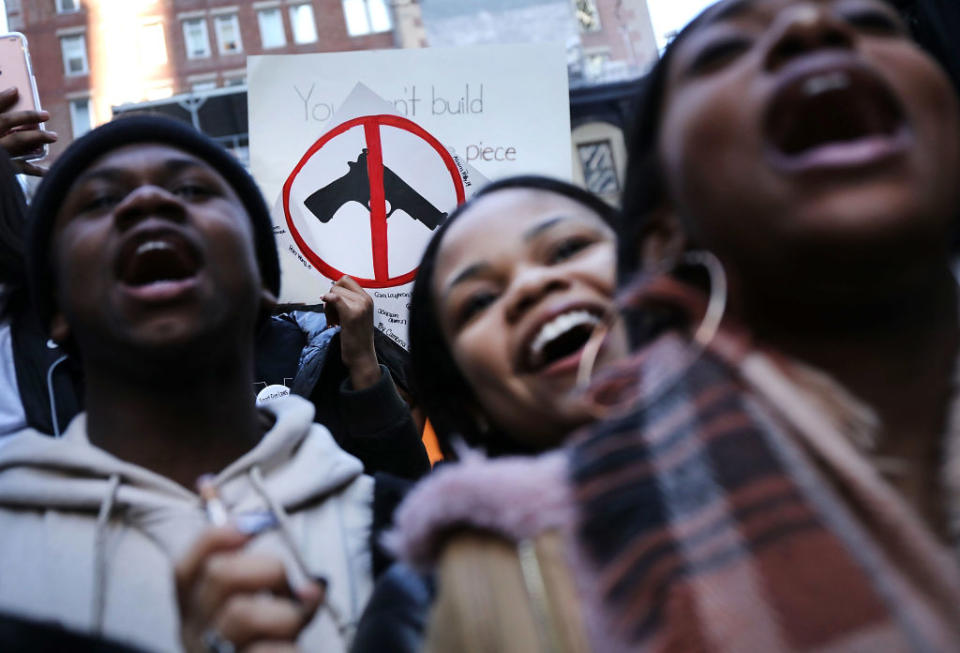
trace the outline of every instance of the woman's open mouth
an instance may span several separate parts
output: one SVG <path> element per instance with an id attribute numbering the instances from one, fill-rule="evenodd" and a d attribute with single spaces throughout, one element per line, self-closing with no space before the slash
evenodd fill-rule
<path id="1" fill-rule="evenodd" d="M 875 165 L 886 161 L 905 152 L 911 142 L 903 108 L 892 90 L 875 72 L 859 64 L 848 54 L 824 53 L 805 58 L 789 68 L 775 90 L 765 117 L 765 138 L 771 161 L 777 169 L 791 173 L 824 170 L 852 169 Z"/>
<path id="2" fill-rule="evenodd" d="M 521 367 L 525 372 L 538 373 L 546 370 L 561 372 L 560 368 L 575 367 L 577 359 L 602 319 L 595 310 L 584 308 L 573 308 L 555 315 L 538 326 L 528 337 L 522 353 Z"/>

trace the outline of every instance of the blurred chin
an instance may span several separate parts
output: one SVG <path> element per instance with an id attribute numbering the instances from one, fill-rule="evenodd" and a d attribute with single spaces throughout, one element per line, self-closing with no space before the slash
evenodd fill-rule
<path id="1" fill-rule="evenodd" d="M 860 192 L 846 192 L 813 204 L 803 214 L 796 216 L 796 234 L 786 234 L 812 247 L 850 246 L 859 250 L 876 249 L 888 254 L 892 252 L 909 253 L 904 247 L 911 244 L 919 245 L 936 243 L 944 238 L 949 227 L 951 213 L 946 202 L 936 202 L 934 197 L 917 194 L 918 185 L 891 184 L 885 187 L 874 188 Z"/>

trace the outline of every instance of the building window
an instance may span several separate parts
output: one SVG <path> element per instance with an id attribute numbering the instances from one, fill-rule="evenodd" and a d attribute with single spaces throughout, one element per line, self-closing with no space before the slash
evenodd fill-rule
<path id="1" fill-rule="evenodd" d="M 224 87 L 241 86 L 246 83 L 246 78 L 242 76 L 236 77 L 229 77 L 224 79 Z"/>
<path id="2" fill-rule="evenodd" d="M 217 81 L 205 81 L 203 82 L 196 82 L 191 85 L 191 91 L 194 93 L 204 92 L 216 89 L 217 87 Z"/>
<path id="3" fill-rule="evenodd" d="M 173 94 L 173 86 L 168 84 L 161 84 L 153 86 L 144 89 L 143 96 L 146 101 L 151 101 L 162 100 L 171 97 Z"/>
<path id="4" fill-rule="evenodd" d="M 279 8 L 272 8 L 258 11 L 258 18 L 262 47 L 266 49 L 282 47 L 286 45 L 286 38 L 283 24 L 282 13 Z"/>
<path id="5" fill-rule="evenodd" d="M 215 29 L 217 36 L 218 46 L 220 54 L 231 54 L 243 52 L 238 19 L 234 13 L 230 15 L 215 16 Z"/>
<path id="6" fill-rule="evenodd" d="M 574 0 L 574 8 L 578 24 L 582 32 L 590 32 L 599 31 L 601 27 L 600 22 L 598 9 L 594 0 Z"/>
<path id="7" fill-rule="evenodd" d="M 188 59 L 202 58 L 211 56 L 206 20 L 202 18 L 183 21 L 183 29 L 185 46 Z"/>
<path id="8" fill-rule="evenodd" d="M 78 138 L 92 129 L 92 115 L 89 98 L 70 100 L 70 112 L 73 134 L 74 139 Z"/>
<path id="9" fill-rule="evenodd" d="M 69 76 L 83 75 L 88 73 L 88 64 L 85 37 L 84 33 L 75 35 L 63 36 L 60 38 L 65 74 Z"/>
<path id="10" fill-rule="evenodd" d="M 161 21 L 142 25 L 141 28 L 138 42 L 140 62 L 141 67 L 147 68 L 160 66 L 168 62 L 168 57 L 164 31 Z"/>
<path id="11" fill-rule="evenodd" d="M 70 13 L 79 11 L 81 7 L 81 3 L 80 0 L 56 0 L 56 7 L 57 13 Z"/>
<path id="12" fill-rule="evenodd" d="M 386 0 L 341 0 L 345 17 L 348 34 L 352 36 L 388 31 L 392 28 L 390 13 Z"/>
<path id="13" fill-rule="evenodd" d="M 311 43 L 316 42 L 318 38 L 316 29 L 316 25 L 312 6 L 308 4 L 293 5 L 289 9 L 289 15 L 295 43 L 300 44 Z"/>
<path id="14" fill-rule="evenodd" d="M 602 77 L 609 61 L 609 53 L 603 52 L 598 53 L 591 53 L 584 56 L 584 74 L 587 79 L 596 80 Z"/>
<path id="15" fill-rule="evenodd" d="M 605 140 L 578 144 L 577 149 L 587 189 L 596 194 L 618 193 L 620 189 L 616 171 L 612 145 L 610 140 Z"/>

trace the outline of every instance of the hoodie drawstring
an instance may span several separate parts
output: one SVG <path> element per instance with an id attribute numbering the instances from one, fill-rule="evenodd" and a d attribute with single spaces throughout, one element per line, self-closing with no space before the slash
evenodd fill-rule
<path id="1" fill-rule="evenodd" d="M 55 368 L 63 362 L 67 360 L 68 356 L 64 354 L 53 362 L 48 369 L 46 379 L 50 407 L 51 421 L 54 433 L 54 437 L 59 438 L 61 435 L 56 408 L 55 392 L 53 386 L 53 375 Z"/>
<path id="2" fill-rule="evenodd" d="M 290 550 L 297 565 L 306 578 L 313 578 L 301 553 L 295 543 L 289 523 L 289 517 L 281 505 L 267 492 L 259 466 L 253 466 L 248 473 L 252 484 L 256 491 L 266 503 L 278 521 L 281 536 Z"/>
<path id="3" fill-rule="evenodd" d="M 248 473 L 251 483 L 256 491 L 267 504 L 277 520 L 281 536 L 291 553 L 302 574 L 309 579 L 313 579 L 314 575 L 308 567 L 302 553 L 296 543 L 289 522 L 289 517 L 282 505 L 275 500 L 267 490 L 259 466 L 253 466 Z M 328 610 L 337 629 L 347 641 L 352 641 L 352 625 L 345 623 L 342 617 L 336 609 L 329 601 L 325 600 L 321 607 Z"/>
<path id="4" fill-rule="evenodd" d="M 115 473 L 110 476 L 106 494 L 101 504 L 95 528 L 94 549 L 94 577 L 92 609 L 92 631 L 98 634 L 102 632 L 106 599 L 106 540 L 108 523 L 115 501 L 116 494 L 120 483 L 120 475 Z"/>

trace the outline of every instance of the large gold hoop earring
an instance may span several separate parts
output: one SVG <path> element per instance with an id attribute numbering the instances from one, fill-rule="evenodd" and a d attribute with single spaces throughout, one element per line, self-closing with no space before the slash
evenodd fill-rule
<path id="1" fill-rule="evenodd" d="M 720 260 L 712 253 L 707 250 L 697 250 L 684 253 L 670 268 L 660 274 L 666 274 L 683 265 L 703 267 L 709 276 L 710 294 L 703 318 L 693 334 L 691 346 L 687 350 L 688 358 L 674 378 L 674 381 L 659 389 L 658 395 L 671 388 L 700 357 L 713 341 L 718 333 L 725 313 L 728 300 L 728 287 L 727 276 Z M 616 317 L 615 309 L 595 329 L 584 348 L 577 374 L 577 389 L 587 395 L 593 380 L 594 371 L 601 347 Z M 591 401 L 593 413 L 598 420 L 608 417 L 616 411 L 616 407 L 607 407 Z M 629 405 L 632 401 L 620 401 L 618 405 Z"/>

